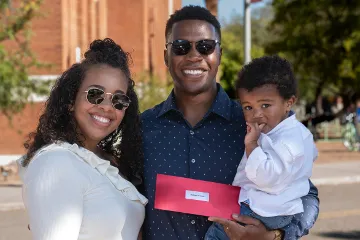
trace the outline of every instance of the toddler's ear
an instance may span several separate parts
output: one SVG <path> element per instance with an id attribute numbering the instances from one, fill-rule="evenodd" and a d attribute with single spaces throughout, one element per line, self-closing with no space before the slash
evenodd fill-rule
<path id="1" fill-rule="evenodd" d="M 295 98 L 297 97 L 293 96 L 289 98 L 286 102 L 286 108 L 288 109 L 285 109 L 289 112 L 294 104 L 295 104 L 297 99 Z"/>

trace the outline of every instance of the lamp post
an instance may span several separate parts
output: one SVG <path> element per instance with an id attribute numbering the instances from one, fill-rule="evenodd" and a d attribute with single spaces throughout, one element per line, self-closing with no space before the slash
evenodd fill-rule
<path id="1" fill-rule="evenodd" d="M 251 4 L 251 0 L 244 0 L 244 61 L 246 65 L 251 59 L 251 16 L 250 6 Z"/>
<path id="2" fill-rule="evenodd" d="M 250 62 L 251 60 L 251 14 L 250 7 L 251 3 L 254 3 L 262 1 L 260 0 L 244 0 L 244 63 L 246 64 Z"/>

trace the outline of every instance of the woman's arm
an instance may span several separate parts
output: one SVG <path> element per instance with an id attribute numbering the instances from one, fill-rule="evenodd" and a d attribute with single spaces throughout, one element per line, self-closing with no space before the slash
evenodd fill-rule
<path id="1" fill-rule="evenodd" d="M 77 240 L 78 238 L 83 215 L 83 197 L 84 193 L 83 184 L 83 178 L 79 173 L 78 168 L 81 163 L 74 154 L 64 150 L 45 152 L 31 162 L 24 176 L 23 197 L 25 205 L 27 209 L 30 220 L 30 226 L 33 238 L 37 240 Z"/>

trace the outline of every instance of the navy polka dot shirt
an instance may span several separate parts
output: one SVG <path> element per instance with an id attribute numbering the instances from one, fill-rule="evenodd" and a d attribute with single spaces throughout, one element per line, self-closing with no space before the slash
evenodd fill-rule
<path id="1" fill-rule="evenodd" d="M 146 210 L 146 216 L 143 229 L 144 239 L 151 240 L 189 239 L 194 240 L 204 239 L 207 230 L 211 223 L 207 221 L 207 217 L 198 216 L 154 209 L 156 174 L 165 174 L 227 184 L 232 184 L 239 163 L 244 152 L 244 141 L 246 126 L 240 105 L 230 99 L 222 88 L 218 84 L 218 94 L 211 108 L 201 121 L 194 128 L 185 120 L 182 114 L 176 107 L 174 93 L 172 92 L 167 100 L 142 114 L 142 121 L 144 148 L 144 177 L 145 195 L 149 200 Z"/>

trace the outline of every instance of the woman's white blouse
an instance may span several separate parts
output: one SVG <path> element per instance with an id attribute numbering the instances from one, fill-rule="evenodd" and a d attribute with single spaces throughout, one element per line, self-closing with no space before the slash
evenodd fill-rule
<path id="1" fill-rule="evenodd" d="M 29 215 L 31 232 L 34 240 L 80 240 L 84 239 L 91 240 L 133 240 L 137 238 L 144 219 L 145 211 L 144 207 L 147 202 L 146 198 L 139 193 L 133 185 L 118 174 L 118 169 L 110 165 L 109 161 L 101 159 L 91 152 L 77 145 L 64 142 L 50 145 L 40 150 L 25 169 L 20 169 L 23 181 L 23 200 Z"/>

